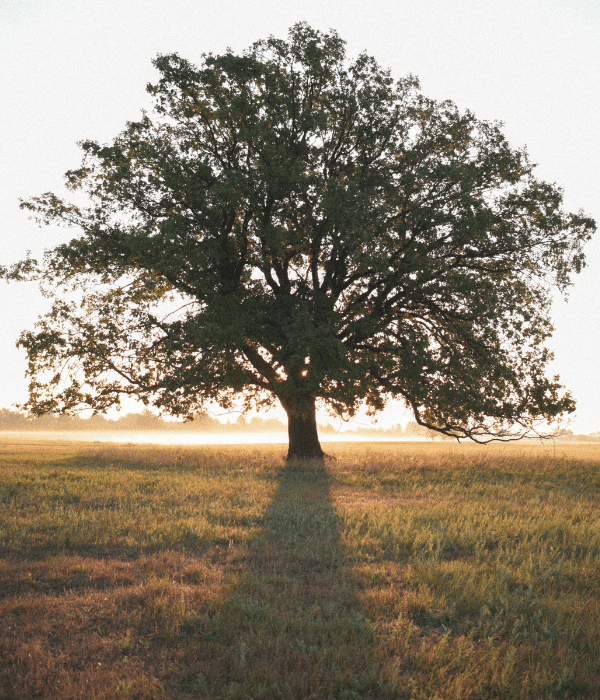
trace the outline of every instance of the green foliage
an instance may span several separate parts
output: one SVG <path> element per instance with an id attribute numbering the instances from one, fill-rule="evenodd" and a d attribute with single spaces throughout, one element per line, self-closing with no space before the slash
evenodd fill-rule
<path id="1" fill-rule="evenodd" d="M 67 173 L 67 187 L 89 194 L 89 207 L 76 206 L 47 193 L 22 204 L 44 222 L 61 222 L 79 230 L 79 237 L 50 251 L 38 273 L 50 287 L 83 285 L 84 296 L 57 300 L 51 313 L 19 341 L 29 355 L 30 397 L 26 407 L 35 413 L 92 407 L 102 412 L 128 394 L 174 415 L 190 415 L 212 400 L 228 407 L 242 393 L 247 405 L 265 406 L 278 399 L 290 415 L 314 414 L 315 399 L 341 415 L 352 414 L 361 403 L 375 412 L 392 396 L 413 408 L 417 424 L 454 436 L 479 438 L 521 435 L 574 409 L 574 401 L 543 373 L 550 356 L 543 344 L 551 332 L 548 312 L 553 286 L 563 291 L 583 264 L 582 246 L 596 228 L 591 218 L 562 211 L 560 189 L 537 179 L 524 151 L 510 149 L 497 124 L 484 122 L 448 103 L 422 97 L 413 76 L 397 82 L 367 54 L 347 62 L 341 37 L 296 24 L 285 41 L 272 38 L 256 43 L 243 54 L 206 55 L 198 68 L 176 55 L 159 56 L 154 62 L 161 78 L 147 89 L 155 97 L 155 114 L 131 123 L 109 146 L 84 140 L 82 168 Z M 13 275 L 33 274 L 27 260 Z"/>

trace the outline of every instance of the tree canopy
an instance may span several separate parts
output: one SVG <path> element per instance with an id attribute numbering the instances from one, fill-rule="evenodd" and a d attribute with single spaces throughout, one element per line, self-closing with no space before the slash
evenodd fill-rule
<path id="1" fill-rule="evenodd" d="M 582 247 L 596 227 L 583 213 L 564 212 L 560 188 L 536 178 L 525 151 L 509 147 L 499 124 L 479 120 L 450 103 L 424 97 L 414 76 L 396 81 L 366 53 L 348 61 L 343 40 L 334 32 L 322 33 L 301 22 L 290 30 L 287 41 L 269 37 L 240 54 L 203 55 L 199 68 L 175 54 L 156 57 L 159 81 L 147 88 L 155 101 L 154 113 L 129 123 L 111 144 L 82 141 L 83 164 L 66 175 L 67 188 L 87 194 L 86 206 L 66 202 L 50 192 L 22 203 L 43 223 L 61 222 L 78 230 L 78 237 L 49 251 L 40 265 L 30 260 L 13 269 L 12 276 L 39 275 L 57 295 L 51 312 L 19 340 L 29 355 L 30 397 L 26 407 L 34 413 L 74 411 L 85 407 L 104 412 L 127 394 L 172 415 L 190 416 L 212 401 L 228 408 L 241 395 L 247 408 L 281 403 L 289 418 L 290 457 L 320 457 L 314 406 L 322 403 L 339 415 L 351 415 L 362 405 L 375 412 L 395 397 L 411 408 L 418 424 L 451 436 L 484 440 L 522 436 L 574 409 L 574 399 L 544 372 L 550 355 L 544 344 L 552 330 L 548 314 L 553 289 L 564 291 L 584 263 Z"/>

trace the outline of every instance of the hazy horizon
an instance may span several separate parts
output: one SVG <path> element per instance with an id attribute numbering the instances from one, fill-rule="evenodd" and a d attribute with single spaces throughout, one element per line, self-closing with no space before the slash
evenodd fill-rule
<path id="1" fill-rule="evenodd" d="M 75 442 L 100 442 L 142 444 L 202 446 L 207 445 L 279 444 L 288 446 L 288 434 L 283 432 L 202 432 L 190 433 L 155 431 L 148 430 L 140 431 L 90 431 L 80 430 L 76 431 L 0 430 L 0 440 L 21 438 L 28 441 L 39 440 Z M 319 432 L 320 443 L 339 442 L 421 442 L 432 439 L 420 436 L 363 435 L 345 432 L 335 433 L 323 433 Z"/>

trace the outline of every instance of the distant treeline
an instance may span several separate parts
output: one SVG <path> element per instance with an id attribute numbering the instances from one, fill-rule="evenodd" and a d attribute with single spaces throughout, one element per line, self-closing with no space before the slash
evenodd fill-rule
<path id="1" fill-rule="evenodd" d="M 163 419 L 148 410 L 138 413 L 130 413 L 113 420 L 100 415 L 90 417 L 45 415 L 40 417 L 31 418 L 22 413 L 4 408 L 0 410 L 0 431 L 18 430 L 39 431 L 134 431 L 179 432 L 189 433 L 202 432 L 216 433 L 221 432 L 270 432 L 283 433 L 287 432 L 287 425 L 278 419 L 254 417 L 249 420 L 242 415 L 235 422 L 224 423 L 206 414 L 196 414 L 192 421 L 171 421 Z M 349 434 L 395 438 L 442 437 L 420 426 L 415 421 L 410 421 L 403 427 L 400 423 L 388 429 L 367 426 L 351 429 L 345 428 L 343 432 Z M 559 439 L 567 441 L 600 441 L 600 432 L 589 435 L 574 435 L 571 431 L 565 430 Z M 320 434 L 338 432 L 331 424 L 318 426 Z"/>
<path id="2" fill-rule="evenodd" d="M 165 420 L 147 410 L 141 413 L 130 413 L 114 420 L 98 414 L 88 418 L 66 415 L 58 416 L 49 414 L 39 417 L 30 418 L 22 413 L 0 408 L 0 430 L 76 431 L 80 430 L 91 431 L 107 431 L 122 430 L 126 431 L 227 432 L 234 431 L 279 432 L 288 430 L 280 420 L 255 417 L 247 422 L 242 415 L 237 422 L 225 424 L 207 414 L 197 414 L 191 422 Z"/>
<path id="3" fill-rule="evenodd" d="M 197 414 L 192 421 L 185 422 L 164 420 L 147 409 L 141 413 L 130 413 L 114 420 L 98 415 L 87 418 L 76 416 L 58 416 L 49 414 L 39 417 L 31 418 L 22 413 L 3 408 L 0 412 L 0 430 L 75 431 L 108 431 L 121 430 L 125 431 L 198 432 L 287 432 L 287 425 L 277 419 L 254 417 L 249 420 L 242 416 L 232 423 L 224 423 L 206 414 Z M 362 427 L 349 431 L 355 434 L 361 434 L 417 437 L 427 435 L 427 430 L 419 426 L 414 422 L 409 422 L 404 428 L 399 424 L 389 429 Z M 330 424 L 318 427 L 321 433 L 333 433 L 337 430 Z"/>

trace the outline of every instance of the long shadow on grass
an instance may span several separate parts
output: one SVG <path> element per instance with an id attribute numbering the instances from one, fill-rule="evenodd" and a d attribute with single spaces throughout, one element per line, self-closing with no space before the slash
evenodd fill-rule
<path id="1" fill-rule="evenodd" d="M 122 547 L 73 549 L 65 560 L 59 555 L 51 581 L 42 582 L 48 563 L 31 561 L 31 552 L 22 552 L 13 565 L 20 567 L 18 586 L 4 589 L 5 602 L 18 593 L 34 594 L 20 608 L 11 607 L 10 633 L 0 644 L 6 663 L 0 663 L 0 697 L 22 698 L 45 692 L 47 697 L 81 698 L 93 691 L 98 698 L 143 697 L 258 699 L 284 698 L 343 699 L 384 697 L 377 687 L 377 642 L 356 600 L 340 534 L 340 523 L 331 502 L 327 470 L 321 465 L 287 466 L 276 475 L 278 486 L 265 514 L 262 532 L 246 545 L 232 542 L 232 547 L 206 542 L 201 549 L 175 546 L 165 551 L 128 552 Z M 23 579 L 33 570 L 31 591 Z M 40 593 L 52 593 L 50 597 L 37 600 Z M 101 594 L 102 589 L 112 589 L 111 595 Z M 146 580 L 155 571 L 157 580 Z M 14 677 L 22 679 L 16 688 Z"/>
<path id="2" fill-rule="evenodd" d="M 263 533 L 249 547 L 247 563 L 233 592 L 210 621 L 199 622 L 195 644 L 189 649 L 189 680 L 200 697 L 263 698 L 350 698 L 369 697 L 373 681 L 366 670 L 375 639 L 354 600 L 343 548 L 340 541 L 340 524 L 330 499 L 328 474 L 324 466 L 306 464 L 284 467 L 277 491 L 266 513 Z"/>

